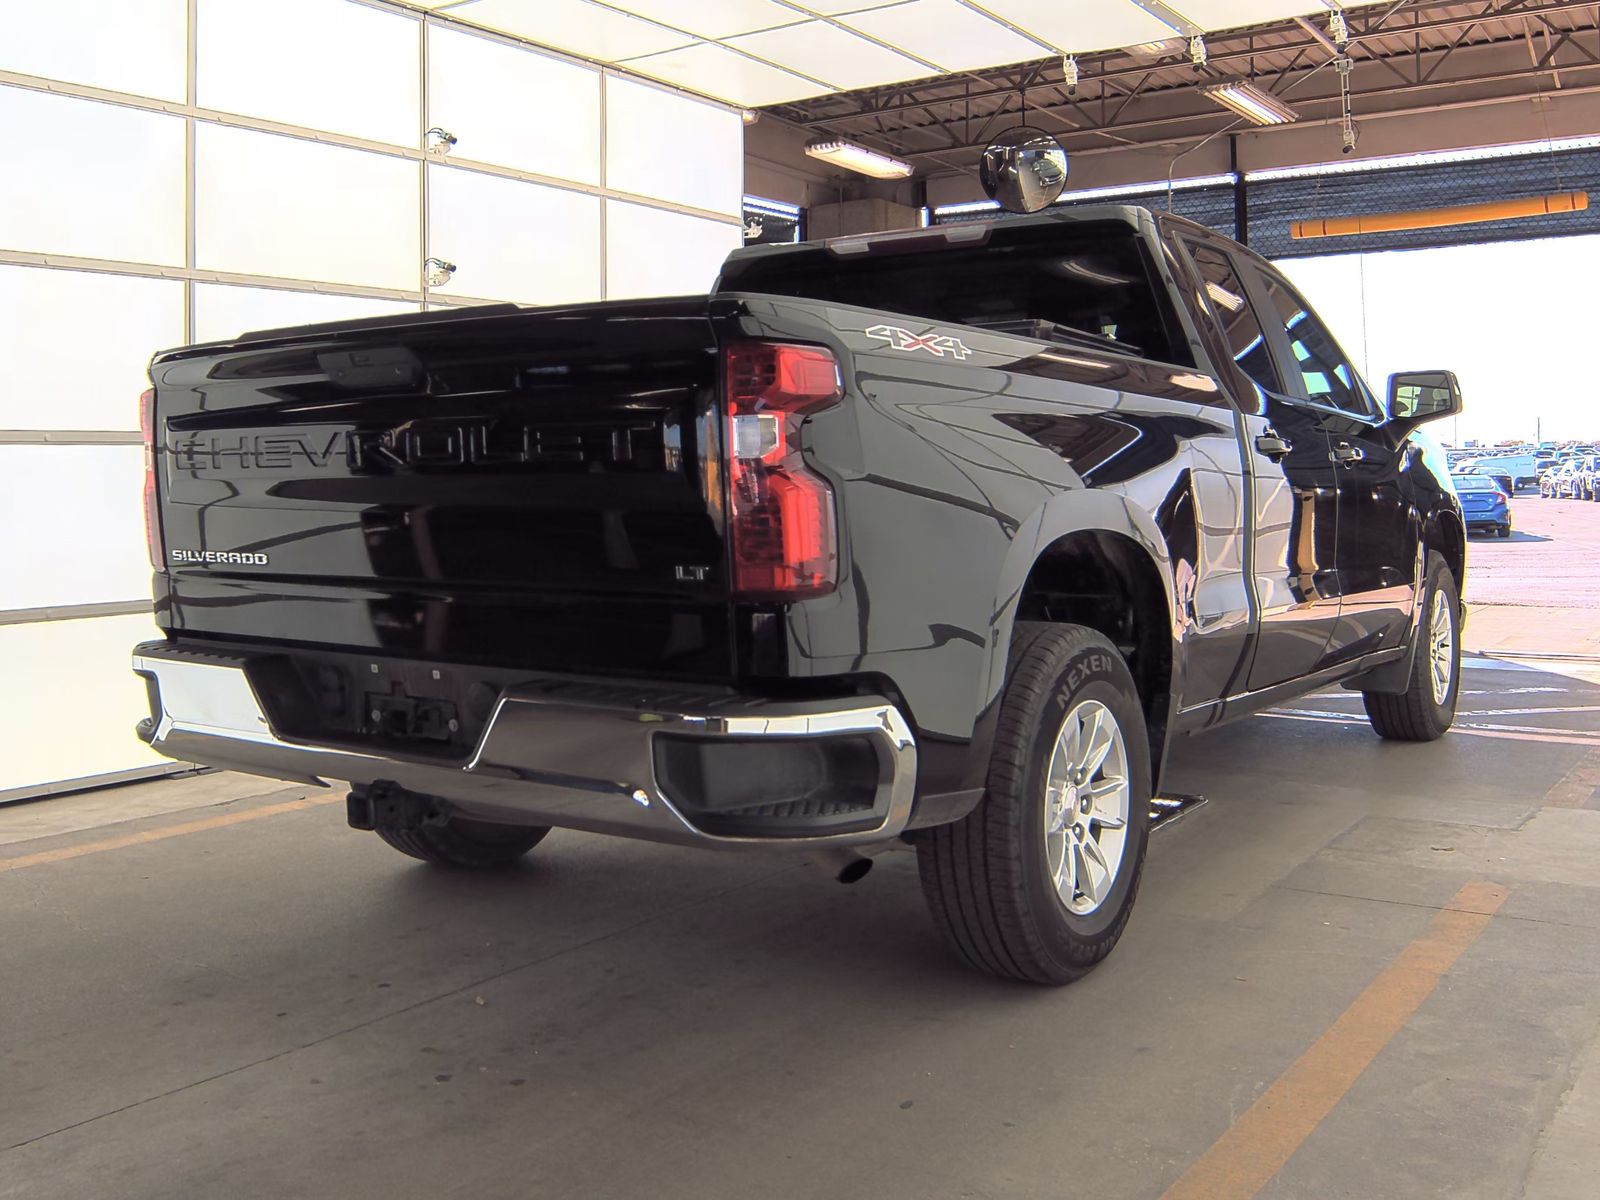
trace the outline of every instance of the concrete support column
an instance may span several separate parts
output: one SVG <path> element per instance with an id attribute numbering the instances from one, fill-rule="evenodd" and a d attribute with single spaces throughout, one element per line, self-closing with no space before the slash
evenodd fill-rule
<path id="1" fill-rule="evenodd" d="M 826 238 L 903 229 L 918 228 L 920 221 L 919 209 L 878 197 L 812 205 L 806 214 L 806 238 Z"/>

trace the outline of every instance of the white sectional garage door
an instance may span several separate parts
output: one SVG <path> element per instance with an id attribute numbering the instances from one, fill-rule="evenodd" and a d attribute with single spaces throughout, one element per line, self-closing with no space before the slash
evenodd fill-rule
<path id="1" fill-rule="evenodd" d="M 131 728 L 146 711 L 143 688 L 128 669 L 128 648 L 154 634 L 142 528 L 137 401 L 153 351 L 257 328 L 507 300 L 538 305 L 706 289 L 741 234 L 743 131 L 738 112 L 505 37 L 460 28 L 417 12 L 343 0 L 52 0 L 0 6 L 0 127 L 9 131 L 8 169 L 0 172 L 0 619 L 0 801 L 169 767 L 135 740 Z M 427 259 L 455 264 L 448 283 L 427 285 Z M 456 137 L 448 157 L 427 150 L 434 128 Z"/>

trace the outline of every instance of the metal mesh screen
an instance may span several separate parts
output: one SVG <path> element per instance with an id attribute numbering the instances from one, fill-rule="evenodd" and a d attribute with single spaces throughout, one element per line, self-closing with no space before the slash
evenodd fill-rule
<path id="1" fill-rule="evenodd" d="M 1247 185 L 1250 247 L 1269 258 L 1307 257 L 1600 233 L 1600 147 L 1485 157 L 1475 160 L 1250 181 Z M 1573 190 L 1589 190 L 1597 203 L 1586 211 L 1408 231 L 1296 240 L 1289 237 L 1292 221 L 1402 211 L 1512 199 Z M 1083 204 L 1120 203 L 1171 211 L 1236 238 L 1233 188 L 1226 184 L 1166 192 L 1165 188 L 1114 196 L 1067 201 L 1051 206 L 1051 212 Z M 986 210 L 963 213 L 934 214 L 935 224 L 1006 220 L 1013 214 Z"/>
<path id="2" fill-rule="evenodd" d="M 1236 237 L 1233 187 L 1223 184 L 1198 188 L 1174 189 L 1169 193 L 1165 188 L 1129 195 L 1121 195 L 1104 199 L 1087 199 L 1054 206 L 1067 209 L 1084 205 L 1112 203 L 1132 205 L 1172 213 L 1210 227 L 1229 237 Z"/>
<path id="3" fill-rule="evenodd" d="M 1295 240 L 1290 238 L 1290 223 L 1302 219 L 1404 211 L 1535 196 L 1557 191 L 1588 190 L 1600 197 L 1600 149 L 1580 149 L 1286 179 L 1256 180 L 1248 183 L 1250 247 L 1269 258 L 1301 257 L 1542 238 L 1600 232 L 1600 208 L 1578 212 L 1400 232 Z"/>

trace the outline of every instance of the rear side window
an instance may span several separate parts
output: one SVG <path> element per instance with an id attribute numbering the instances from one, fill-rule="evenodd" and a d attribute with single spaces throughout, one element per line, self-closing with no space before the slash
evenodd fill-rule
<path id="1" fill-rule="evenodd" d="M 1060 222 L 989 228 L 986 238 L 968 243 L 946 242 L 936 234 L 914 242 L 887 240 L 850 254 L 818 245 L 791 252 L 742 258 L 737 254 L 726 263 L 718 290 L 808 298 L 903 314 L 936 322 L 968 325 L 1047 340 L 1076 341 L 1173 364 L 1193 366 L 1193 355 L 1178 331 L 1170 301 L 1135 230 L 1126 224 Z"/>
<path id="2" fill-rule="evenodd" d="M 1276 316 L 1284 325 L 1308 398 L 1315 403 L 1364 418 L 1375 415 L 1364 384 L 1327 329 L 1303 301 L 1281 281 L 1263 271 L 1261 275 Z"/>
<path id="3" fill-rule="evenodd" d="M 1281 393 L 1285 390 L 1267 346 L 1263 329 L 1250 302 L 1244 285 L 1227 255 L 1211 246 L 1185 242 L 1200 274 L 1210 307 L 1227 340 L 1230 352 L 1235 361 L 1260 388 L 1270 393 Z"/>

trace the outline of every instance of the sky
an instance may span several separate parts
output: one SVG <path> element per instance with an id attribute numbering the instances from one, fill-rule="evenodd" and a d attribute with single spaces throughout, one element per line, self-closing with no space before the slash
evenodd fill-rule
<path id="1" fill-rule="evenodd" d="M 1375 391 L 1383 394 L 1389 373 L 1402 370 L 1450 369 L 1458 373 L 1465 403 L 1463 414 L 1432 429 L 1440 440 L 1454 445 L 1473 438 L 1490 443 L 1510 438 L 1555 440 L 1600 438 L 1600 397 L 1580 355 L 1600 347 L 1600 311 L 1596 281 L 1600 279 L 1600 234 L 1571 237 L 1366 254 L 1280 260 L 1278 264 L 1326 321 Z"/>

